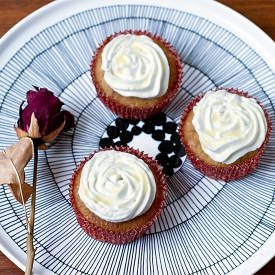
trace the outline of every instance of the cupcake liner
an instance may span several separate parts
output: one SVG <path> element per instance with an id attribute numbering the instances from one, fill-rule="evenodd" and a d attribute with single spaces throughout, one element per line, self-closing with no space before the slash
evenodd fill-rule
<path id="1" fill-rule="evenodd" d="M 123 118 L 133 119 L 134 120 L 139 119 L 141 120 L 149 117 L 155 115 L 160 112 L 165 108 L 175 95 L 178 91 L 183 77 L 183 65 L 181 61 L 179 56 L 175 50 L 170 44 L 170 43 L 158 36 L 154 35 L 147 31 L 135 30 L 128 30 L 116 33 L 110 36 L 98 47 L 93 56 L 90 68 L 91 74 L 92 79 L 98 96 L 105 106 L 111 110 L 114 113 Z M 144 35 L 158 40 L 165 45 L 165 46 L 174 57 L 176 62 L 177 77 L 173 86 L 167 97 L 161 102 L 149 107 L 144 107 L 140 108 L 134 107 L 130 107 L 119 103 L 108 97 L 102 90 L 98 84 L 95 79 L 94 68 L 97 57 L 101 49 L 112 39 L 117 36 L 122 34 L 129 34 Z"/>
<path id="2" fill-rule="evenodd" d="M 197 158 L 196 154 L 191 151 L 187 143 L 184 139 L 182 133 L 183 126 L 186 118 L 188 114 L 193 108 L 201 99 L 205 95 L 203 93 L 192 99 L 184 111 L 181 118 L 179 125 L 179 133 L 180 139 L 185 149 L 186 154 L 190 161 L 194 167 L 196 169 L 203 174 L 213 179 L 226 181 L 235 180 L 239 179 L 245 176 L 256 168 L 259 162 L 261 157 L 265 150 L 269 140 L 271 133 L 272 125 L 271 120 L 267 112 L 257 100 L 257 102 L 263 110 L 266 118 L 267 124 L 267 131 L 265 139 L 256 155 L 250 158 L 243 162 L 236 164 L 224 166 L 217 166 L 208 164 L 201 160 Z M 218 90 L 224 89 L 228 92 L 249 98 L 254 98 L 247 93 L 233 88 L 219 88 Z"/>
<path id="3" fill-rule="evenodd" d="M 99 241 L 114 244 L 123 244 L 128 243 L 142 236 L 151 226 L 160 214 L 165 206 L 165 202 L 167 193 L 167 183 L 161 168 L 158 163 L 142 151 L 136 150 L 131 147 L 115 147 L 100 149 L 87 157 L 78 164 L 71 179 L 69 193 L 71 204 L 75 213 L 77 221 L 82 229 L 91 237 Z M 75 198 L 73 191 L 74 187 L 74 183 L 77 177 L 85 163 L 94 156 L 95 153 L 102 151 L 106 151 L 109 150 L 113 150 L 132 154 L 141 159 L 154 171 L 154 173 L 158 180 L 156 183 L 158 192 L 157 191 L 156 197 L 153 203 L 158 205 L 157 209 L 152 217 L 146 222 L 142 226 L 138 226 L 130 230 L 122 231 L 114 231 L 103 228 L 85 219 L 80 212 L 76 205 Z M 146 215 L 146 212 L 141 216 Z M 134 220 L 135 218 L 131 220 L 130 221 Z"/>

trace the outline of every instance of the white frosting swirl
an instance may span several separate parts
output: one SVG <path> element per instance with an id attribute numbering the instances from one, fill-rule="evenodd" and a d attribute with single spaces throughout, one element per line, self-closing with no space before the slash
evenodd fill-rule
<path id="1" fill-rule="evenodd" d="M 267 122 L 263 110 L 254 98 L 248 98 L 227 92 L 226 90 L 219 90 L 217 91 L 208 91 L 193 109 L 194 113 L 194 117 L 192 122 L 196 131 L 198 134 L 202 149 L 209 157 L 215 161 L 227 164 L 232 163 L 247 153 L 260 147 L 264 141 L 267 130 Z"/>
<path id="2" fill-rule="evenodd" d="M 120 222 L 129 220 L 146 212 L 150 207 L 154 200 L 156 192 L 156 185 L 153 173 L 144 161 L 131 154 L 118 151 L 111 150 L 109 151 L 102 151 L 97 153 L 88 161 L 85 164 L 82 171 L 79 189 L 79 196 L 86 206 L 94 213 L 102 219 L 113 222 Z"/>
<path id="3" fill-rule="evenodd" d="M 128 97 L 153 98 L 160 97 L 166 93 L 168 86 L 170 70 L 167 58 L 162 49 L 149 37 L 145 35 L 122 34 L 113 39 L 104 47 L 102 55 L 102 68 L 104 71 L 104 78 L 108 85 L 115 91 L 123 96 Z"/>

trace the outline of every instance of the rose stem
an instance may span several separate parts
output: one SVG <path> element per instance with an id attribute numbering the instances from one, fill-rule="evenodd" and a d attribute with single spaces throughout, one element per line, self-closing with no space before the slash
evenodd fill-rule
<path id="1" fill-rule="evenodd" d="M 34 138 L 33 140 L 34 150 L 34 160 L 33 181 L 33 187 L 31 203 L 30 216 L 28 227 L 27 246 L 27 259 L 26 264 L 25 275 L 31 275 L 32 273 L 33 266 L 35 254 L 35 251 L 33 243 L 34 229 L 35 212 L 36 192 L 37 173 L 38 159 L 38 146 L 37 142 Z"/>

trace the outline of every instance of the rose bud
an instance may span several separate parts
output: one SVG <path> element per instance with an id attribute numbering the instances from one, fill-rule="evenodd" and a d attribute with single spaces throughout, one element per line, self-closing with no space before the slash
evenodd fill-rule
<path id="1" fill-rule="evenodd" d="M 61 110 L 63 103 L 50 91 L 45 88 L 40 88 L 34 87 L 37 91 L 29 90 L 26 95 L 27 103 L 25 108 L 23 109 L 24 100 L 19 109 L 18 127 L 14 127 L 14 128 L 19 139 L 27 136 L 38 141 L 39 149 L 46 150 L 50 148 L 53 144 L 53 141 L 61 131 L 67 131 L 73 127 L 74 127 L 74 117 L 69 111 Z"/>

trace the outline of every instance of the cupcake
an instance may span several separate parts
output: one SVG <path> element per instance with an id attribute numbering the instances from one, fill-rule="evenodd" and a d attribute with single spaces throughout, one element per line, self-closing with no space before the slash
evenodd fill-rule
<path id="1" fill-rule="evenodd" d="M 156 114 L 163 110 L 171 100 L 179 89 L 183 76 L 182 63 L 174 48 L 170 44 L 160 37 L 152 34 L 146 31 L 130 31 L 118 32 L 108 37 L 96 51 L 93 57 L 91 65 L 91 76 L 98 96 L 105 106 L 122 118 L 135 119 L 144 119 Z"/>
<path id="2" fill-rule="evenodd" d="M 161 212 L 164 206 L 166 197 L 167 190 L 166 181 L 161 169 L 157 162 L 144 153 L 129 147 L 115 147 L 102 149 L 92 154 L 78 165 L 71 179 L 70 190 L 70 200 L 80 227 L 91 237 L 99 241 L 115 244 L 121 244 L 130 242 L 140 237 L 150 228 Z"/>
<path id="3" fill-rule="evenodd" d="M 208 91 L 204 94 L 198 96 L 192 100 L 186 108 L 181 118 L 179 126 L 179 135 L 188 157 L 194 167 L 203 174 L 211 178 L 224 181 L 235 180 L 243 177 L 254 170 L 257 166 L 269 140 L 271 132 L 271 122 L 267 113 L 257 101 L 246 93 L 232 88 L 227 88 L 214 91 Z"/>

